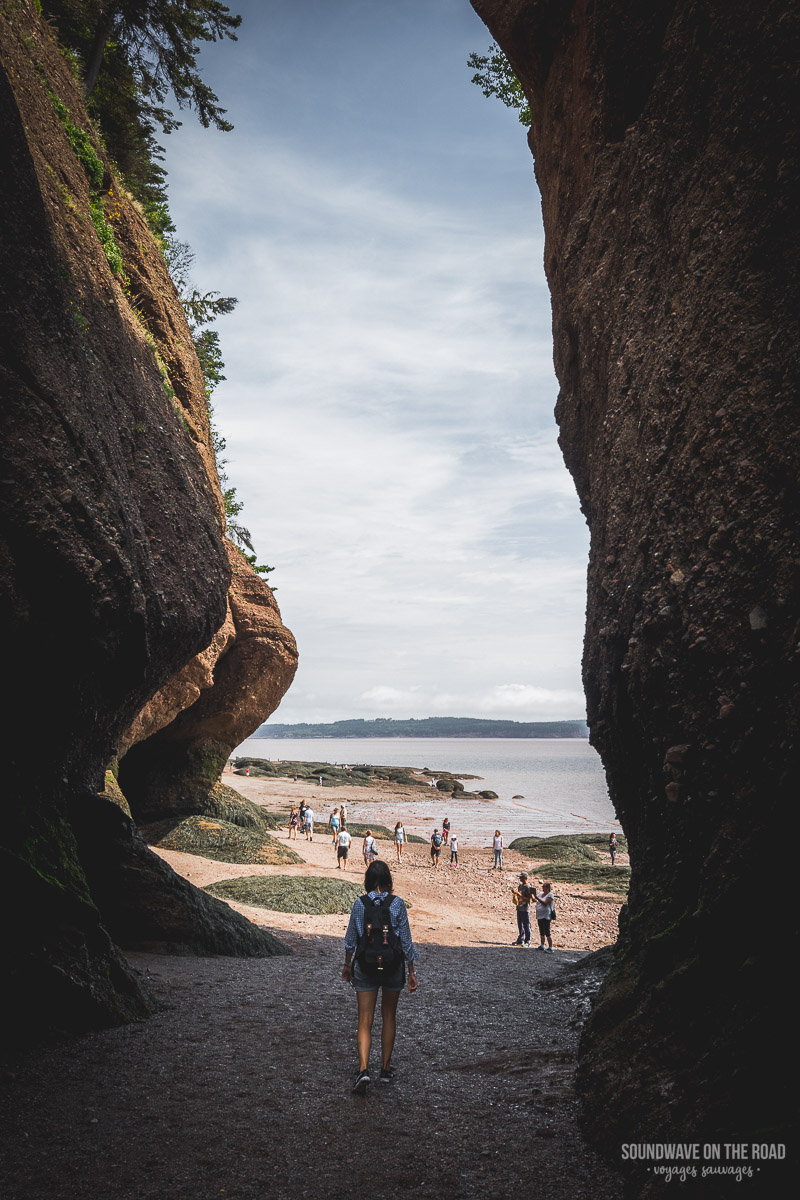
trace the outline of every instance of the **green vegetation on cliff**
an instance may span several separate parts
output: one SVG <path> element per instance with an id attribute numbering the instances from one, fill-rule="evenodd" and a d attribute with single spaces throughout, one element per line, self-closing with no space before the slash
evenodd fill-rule
<path id="1" fill-rule="evenodd" d="M 239 519 L 243 506 L 225 472 L 225 440 L 215 427 L 211 395 L 225 377 L 218 332 L 206 326 L 235 308 L 236 298 L 197 288 L 189 277 L 195 256 L 188 244 L 179 240 L 169 210 L 163 146 L 157 141 L 161 133 L 168 134 L 182 124 L 165 102 L 172 96 L 179 109 L 194 110 L 201 124 L 225 132 L 233 129 L 215 93 L 200 76 L 197 60 L 202 44 L 227 39 L 234 41 L 242 19 L 218 0 L 183 0 L 179 5 L 165 0 L 42 0 L 41 11 L 48 19 L 72 71 L 82 85 L 86 104 L 95 127 L 93 132 L 114 164 L 117 182 L 133 195 L 161 249 L 185 312 L 205 384 L 212 440 L 223 497 L 227 533 L 256 572 L 265 576 L 274 568 L 258 563 L 250 532 Z M 105 211 L 107 195 L 113 197 L 113 182 L 107 179 L 89 132 L 74 125 L 64 103 L 54 96 L 53 102 L 90 180 L 90 216 L 110 265 L 127 290 L 123 260 Z M 170 359 L 165 347 L 159 346 L 145 316 L 131 297 L 132 308 L 152 346 L 168 394 L 174 395 L 165 363 Z"/>

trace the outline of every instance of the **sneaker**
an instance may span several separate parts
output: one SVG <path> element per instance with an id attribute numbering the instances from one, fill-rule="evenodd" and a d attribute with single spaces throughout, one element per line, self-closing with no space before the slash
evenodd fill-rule
<path id="1" fill-rule="evenodd" d="M 353 1093 L 360 1095 L 364 1095 L 371 1080 L 368 1070 L 363 1070 L 358 1075 L 352 1089 Z"/>
<path id="2" fill-rule="evenodd" d="M 552 947 L 548 947 L 544 949 L 546 950 L 545 951 L 550 953 L 554 953 L 554 948 Z"/>
<path id="3" fill-rule="evenodd" d="M 531 948 L 531 943 L 529 942 L 524 942 L 523 944 L 525 948 Z"/>
<path id="4" fill-rule="evenodd" d="M 524 944 L 521 941 L 517 940 L 510 945 L 514 946 L 520 946 Z"/>
<path id="5" fill-rule="evenodd" d="M 379 1078 L 379 1082 L 386 1083 L 392 1081 L 394 1074 L 394 1069 L 390 1067 L 383 1067 L 380 1072 Z"/>
<path id="6" fill-rule="evenodd" d="M 545 948 L 543 945 L 538 945 L 536 948 L 536 949 L 541 951 L 546 949 Z"/>

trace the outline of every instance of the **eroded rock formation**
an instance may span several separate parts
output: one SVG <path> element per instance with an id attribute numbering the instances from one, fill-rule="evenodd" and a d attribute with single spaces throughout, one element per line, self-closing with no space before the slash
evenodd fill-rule
<path id="1" fill-rule="evenodd" d="M 546 231 L 545 266 L 551 289 L 561 443 L 592 532 L 584 674 L 592 741 L 603 757 L 614 802 L 629 840 L 633 875 L 615 966 L 583 1037 L 582 1084 L 591 1121 L 615 1154 L 621 1141 L 735 1140 L 757 1129 L 770 1142 L 789 1111 L 786 1076 L 766 1087 L 767 1074 L 782 1061 L 785 1024 L 783 865 L 776 851 L 798 796 L 798 521 L 796 120 L 797 10 L 775 0 L 590 4 L 538 0 L 472 0 L 522 81 L 534 116 L 530 135 Z"/>
<path id="2" fill-rule="evenodd" d="M 135 818 L 143 823 L 176 814 L 205 813 L 209 794 L 232 750 L 256 729 L 266 713 L 274 711 L 292 679 L 298 661 L 293 637 L 283 625 L 272 592 L 252 570 L 236 548 L 230 545 L 229 553 L 232 577 L 228 595 L 228 617 L 210 651 L 196 659 L 181 676 L 154 699 L 136 723 L 137 729 L 154 729 L 127 751 L 120 764 L 120 781 Z M 187 672 L 205 673 L 187 686 Z M 175 711 L 175 691 L 180 691 L 180 711 Z"/>
<path id="3" fill-rule="evenodd" d="M 124 1019 L 150 1010 L 149 998 L 115 944 L 180 945 L 209 953 L 269 953 L 276 946 L 253 925 L 177 878 L 141 841 L 121 799 L 99 798 L 106 768 L 131 728 L 144 735 L 155 726 L 140 715 L 156 696 L 173 695 L 158 711 L 157 727 L 216 687 L 222 646 L 248 699 L 235 701 L 256 727 L 292 678 L 294 647 L 269 593 L 242 560 L 229 598 L 232 577 L 203 384 L 181 305 L 146 225 L 105 164 L 105 210 L 123 257 L 124 275 L 112 272 L 89 214 L 89 182 L 67 124 L 92 132 L 75 81 L 31 3 L 0 14 L 0 116 L 4 139 L 0 281 L 3 453 L 0 468 L 0 537 L 5 699 L 5 780 L 0 838 L 0 869 L 7 917 L 6 957 L 11 983 L 4 996 L 15 1007 L 6 1029 L 17 1035 L 21 1024 L 74 1027 Z M 251 652 L 253 622 L 239 612 L 249 587 L 253 605 L 268 608 L 271 637 L 282 648 L 270 661 Z M 271 691 L 259 678 L 280 661 Z"/>

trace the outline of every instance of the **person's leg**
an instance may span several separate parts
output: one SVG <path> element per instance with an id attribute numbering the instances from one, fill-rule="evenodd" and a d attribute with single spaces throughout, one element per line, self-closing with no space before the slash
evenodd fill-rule
<path id="1" fill-rule="evenodd" d="M 396 1014 L 400 995 L 400 991 L 388 991 L 384 989 L 382 993 L 382 1003 L 381 1007 L 382 1021 L 381 1043 L 382 1051 L 382 1068 L 389 1069 L 396 1033 Z"/>
<path id="2" fill-rule="evenodd" d="M 530 914 L 527 908 L 523 913 L 522 929 L 521 930 L 524 945 L 529 946 L 531 941 L 531 927 Z"/>
<path id="3" fill-rule="evenodd" d="M 545 945 L 546 936 L 545 933 L 545 922 L 541 919 L 537 919 L 538 929 L 539 927 L 540 943 L 540 948 L 544 949 Z"/>
<path id="4" fill-rule="evenodd" d="M 378 993 L 377 989 L 373 991 L 357 992 L 358 1016 L 357 1045 L 359 1061 L 359 1070 L 363 1071 L 367 1069 L 371 1047 L 372 1029 Z"/>
<path id="5" fill-rule="evenodd" d="M 516 914 L 518 926 L 518 938 L 514 945 L 521 945 L 524 939 L 523 925 L 522 914 L 521 910 L 517 909 Z"/>

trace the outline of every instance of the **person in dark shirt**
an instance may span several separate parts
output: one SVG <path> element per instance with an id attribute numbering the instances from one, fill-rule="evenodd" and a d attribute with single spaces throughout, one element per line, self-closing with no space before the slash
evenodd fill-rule
<path id="1" fill-rule="evenodd" d="M 512 890 L 515 903 L 518 927 L 518 938 L 512 945 L 530 947 L 531 937 L 530 903 L 534 896 L 534 889 L 527 884 L 528 874 L 522 871 L 519 876 L 520 884 Z"/>

